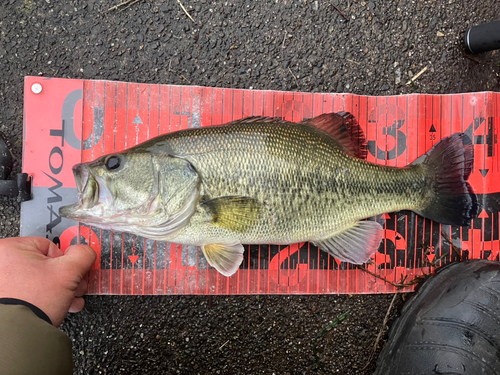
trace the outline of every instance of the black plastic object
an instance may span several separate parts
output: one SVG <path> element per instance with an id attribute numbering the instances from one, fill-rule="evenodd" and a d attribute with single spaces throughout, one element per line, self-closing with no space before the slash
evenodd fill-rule
<path id="1" fill-rule="evenodd" d="M 13 164 L 13 160 L 12 155 L 6 144 L 6 143 L 2 135 L 0 133 L 0 180 L 6 180 L 9 176 L 12 170 Z"/>
<path id="2" fill-rule="evenodd" d="M 465 37 L 465 44 L 468 50 L 472 53 L 478 53 L 485 52 L 493 50 L 500 49 L 500 20 L 484 24 L 473 27 L 466 32 Z"/>
<path id="3" fill-rule="evenodd" d="M 12 155 L 5 142 L 2 135 L 0 133 L 0 195 L 16 198 L 19 202 L 26 201 L 31 199 L 31 182 L 28 175 L 25 173 L 18 173 L 15 180 L 9 180 L 7 179 L 12 171 L 13 163 Z"/>
<path id="4" fill-rule="evenodd" d="M 442 268 L 424 282 L 415 296 L 404 305 L 401 315 L 395 322 L 391 328 L 388 342 L 378 358 L 376 375 L 427 375 L 431 374 L 454 375 L 500 375 L 500 308 L 500 263 L 483 260 L 453 263 Z"/>

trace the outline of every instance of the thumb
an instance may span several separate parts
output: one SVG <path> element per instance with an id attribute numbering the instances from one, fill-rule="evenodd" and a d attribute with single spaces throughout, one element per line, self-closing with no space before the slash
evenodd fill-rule
<path id="1" fill-rule="evenodd" d="M 89 271 L 96 261 L 97 255 L 91 247 L 87 245 L 75 245 L 68 247 L 63 256 L 62 260 L 67 268 L 71 273 L 80 275 L 81 276 L 85 275 Z"/>

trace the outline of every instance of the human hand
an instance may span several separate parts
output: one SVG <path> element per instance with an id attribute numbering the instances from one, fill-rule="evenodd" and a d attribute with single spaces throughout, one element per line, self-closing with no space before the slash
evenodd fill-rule
<path id="1" fill-rule="evenodd" d="M 96 259 L 96 254 L 90 246 L 82 245 L 74 245 L 69 247 L 64 254 L 51 240 L 40 237 L 21 237 L 0 239 L 0 298 L 15 298 L 31 303 L 43 311 L 51 320 L 54 326 L 59 327 L 68 312 L 77 312 L 82 310 L 84 306 L 83 296 L 87 290 L 87 284 L 83 277 L 90 270 Z"/>

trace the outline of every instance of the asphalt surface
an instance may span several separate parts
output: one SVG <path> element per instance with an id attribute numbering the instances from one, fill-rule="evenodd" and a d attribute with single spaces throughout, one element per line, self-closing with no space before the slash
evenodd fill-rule
<path id="1" fill-rule="evenodd" d="M 1 0 L 0 5 L 0 132 L 4 133 L 16 159 L 15 173 L 20 170 L 23 117 L 23 77 L 27 75 L 226 87 L 321 92 L 346 92 L 371 95 L 468 92 L 500 89 L 500 51 L 474 56 L 466 54 L 462 44 L 464 32 L 471 26 L 500 17 L 500 3 L 496 0 L 469 2 L 455 0 L 409 1 L 354 0 L 234 1 L 182 0 L 195 22 L 188 18 L 177 1 L 140 1 L 129 7 L 108 11 L 117 1 Z M 378 347 L 385 343 L 387 330 L 382 325 L 392 299 L 391 295 L 326 296 L 251 296 L 215 297 L 173 296 L 139 297 L 99 296 L 88 297 L 86 311 L 66 319 L 62 328 L 74 340 L 75 374 L 186 374 L 190 373 L 243 374 L 307 374 L 311 373 L 372 374 L 377 354 L 371 351 L 380 329 L 384 329 Z M 0 197 L 0 237 L 16 236 L 19 232 L 19 204 Z M 323 328 L 347 311 L 351 314 L 329 333 L 316 338 Z M 388 317 L 389 326 L 403 300 L 398 295 Z M 405 83 L 425 66 L 429 68 L 412 86 Z"/>

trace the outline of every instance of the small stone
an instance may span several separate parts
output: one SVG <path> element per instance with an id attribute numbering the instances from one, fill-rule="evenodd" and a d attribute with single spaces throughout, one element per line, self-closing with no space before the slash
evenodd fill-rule
<path id="1" fill-rule="evenodd" d="M 443 37 L 446 35 L 440 31 L 437 32 L 437 37 Z"/>
<path id="2" fill-rule="evenodd" d="M 382 91 L 388 91 L 390 87 L 388 86 L 390 85 L 384 84 L 381 88 Z"/>
<path id="3" fill-rule="evenodd" d="M 446 58 L 447 54 L 446 51 L 444 51 L 441 57 L 440 62 L 442 63 L 446 62 Z"/>
<path id="4" fill-rule="evenodd" d="M 430 21 L 429 28 L 430 30 L 434 29 L 438 23 L 439 22 L 439 18 L 436 16 Z"/>

